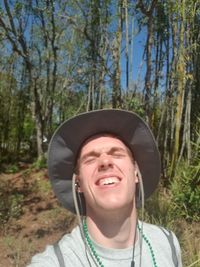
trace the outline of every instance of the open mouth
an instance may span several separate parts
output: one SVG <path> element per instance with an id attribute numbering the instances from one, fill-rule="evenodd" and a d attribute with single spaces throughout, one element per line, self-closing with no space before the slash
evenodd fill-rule
<path id="1" fill-rule="evenodd" d="M 96 185 L 100 186 L 104 186 L 115 185 L 119 183 L 120 183 L 121 179 L 117 177 L 113 176 L 114 177 L 107 177 L 99 179 L 96 183 Z"/>

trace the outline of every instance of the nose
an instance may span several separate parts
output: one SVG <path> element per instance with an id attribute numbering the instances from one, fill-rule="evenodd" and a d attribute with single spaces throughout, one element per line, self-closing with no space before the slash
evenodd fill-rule
<path id="1" fill-rule="evenodd" d="M 113 167 L 113 163 L 112 158 L 110 155 L 106 154 L 101 154 L 101 156 L 99 158 L 99 163 L 98 161 L 99 166 L 99 170 L 103 170 Z"/>

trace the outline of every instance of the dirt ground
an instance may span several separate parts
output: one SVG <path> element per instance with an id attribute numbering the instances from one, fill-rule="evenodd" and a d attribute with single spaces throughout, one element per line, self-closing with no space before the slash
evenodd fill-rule
<path id="1" fill-rule="evenodd" d="M 46 170 L 23 169 L 14 174 L 10 173 L 0 173 L 0 201 L 6 201 L 1 207 L 0 214 L 4 212 L 5 220 L 3 224 L 1 221 L 0 230 L 0 267 L 22 267 L 27 265 L 33 255 L 36 253 L 44 250 L 47 244 L 51 244 L 58 240 L 65 233 L 70 231 L 76 223 L 75 217 L 68 211 L 60 207 L 51 189 L 48 179 Z M 12 208 L 6 203 L 10 201 Z"/>

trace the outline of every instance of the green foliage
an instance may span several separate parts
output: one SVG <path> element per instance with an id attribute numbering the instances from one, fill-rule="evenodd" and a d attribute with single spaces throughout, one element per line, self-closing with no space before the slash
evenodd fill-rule
<path id="1" fill-rule="evenodd" d="M 173 215 L 171 211 L 171 204 L 172 206 L 170 195 L 168 191 L 164 189 L 162 185 L 160 184 L 158 188 L 150 198 L 145 201 L 145 205 L 144 220 L 150 223 L 165 226 L 166 228 L 173 229 L 174 219 Z"/>
<path id="2" fill-rule="evenodd" d="M 200 211 L 199 207 L 200 199 L 200 160 L 195 161 L 193 165 L 190 165 L 186 162 L 181 162 L 177 168 L 175 176 L 171 182 L 171 186 L 172 202 L 173 202 L 172 209 L 173 213 L 178 217 L 182 217 L 188 220 L 198 221 L 200 218 Z"/>
<path id="3" fill-rule="evenodd" d="M 24 197 L 22 194 L 8 191 L 9 185 L 6 183 L 1 183 L 0 188 L 0 225 L 2 225 L 6 223 L 9 219 L 14 218 L 19 218 L 19 217 L 22 213 L 22 208 Z"/>
<path id="4" fill-rule="evenodd" d="M 51 185 L 49 180 L 44 178 L 45 177 L 37 177 L 35 182 L 32 188 L 32 191 L 35 192 L 41 192 L 42 194 L 43 195 L 48 194 L 52 189 Z"/>
<path id="5" fill-rule="evenodd" d="M 199 227 L 198 222 L 191 222 L 180 218 L 179 213 L 175 215 L 175 210 L 173 209 L 174 205 L 174 200 L 170 195 L 170 191 L 163 188 L 162 184 L 158 189 L 149 199 L 145 201 L 144 221 L 158 225 L 164 226 L 168 229 L 172 230 L 178 238 L 181 246 L 183 266 L 191 267 L 193 266 L 197 267 L 200 262 L 200 256 L 199 254 L 200 248 Z M 141 220 L 141 210 L 139 210 L 139 217 Z"/>
<path id="6" fill-rule="evenodd" d="M 34 122 L 30 114 L 29 113 L 27 114 L 26 115 L 24 122 L 23 131 L 24 129 L 24 136 L 25 140 L 29 140 L 31 136 L 35 135 L 34 134 L 35 128 Z"/>
<path id="7" fill-rule="evenodd" d="M 145 115 L 143 104 L 139 96 L 137 96 L 130 98 L 128 96 L 127 103 L 128 109 L 136 113 L 142 117 L 144 117 L 144 113 Z"/>
<path id="8" fill-rule="evenodd" d="M 38 170 L 48 167 L 47 166 L 46 158 L 43 156 L 39 157 L 33 164 L 32 167 Z"/>
<path id="9" fill-rule="evenodd" d="M 17 165 L 15 164 L 11 164 L 13 165 L 9 165 L 5 171 L 7 173 L 15 173 L 19 171 L 19 169 Z"/>
<path id="10" fill-rule="evenodd" d="M 22 206 L 24 198 L 24 196 L 22 194 L 16 193 L 12 195 L 11 194 L 8 200 L 9 209 L 9 213 L 8 214 L 10 218 L 19 218 L 22 213 Z"/>

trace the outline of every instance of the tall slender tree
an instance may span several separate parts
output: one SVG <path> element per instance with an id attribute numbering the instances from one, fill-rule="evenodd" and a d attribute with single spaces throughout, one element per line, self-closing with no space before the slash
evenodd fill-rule
<path id="1" fill-rule="evenodd" d="M 146 52 L 146 65 L 145 86 L 144 107 L 146 115 L 146 118 L 150 125 L 151 125 L 152 117 L 151 103 L 152 87 L 152 68 L 153 70 L 152 63 L 152 51 L 153 47 L 154 29 L 154 13 L 157 2 L 157 0 L 153 0 L 146 6 L 142 0 L 138 0 L 137 5 L 137 6 L 145 16 L 147 20 L 147 31 L 146 48 L 145 46 Z"/>

